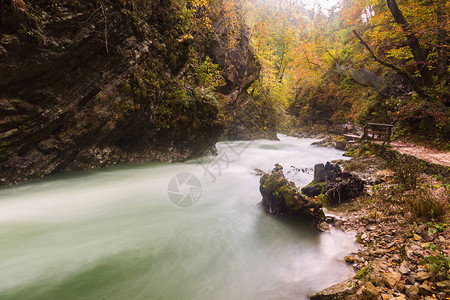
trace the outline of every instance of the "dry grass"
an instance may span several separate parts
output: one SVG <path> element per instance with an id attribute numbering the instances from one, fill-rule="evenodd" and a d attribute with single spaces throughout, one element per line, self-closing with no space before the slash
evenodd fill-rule
<path id="1" fill-rule="evenodd" d="M 446 214 L 448 210 L 448 199 L 442 199 L 435 197 L 428 187 L 427 189 L 420 188 L 413 191 L 413 193 L 403 196 L 404 205 L 405 209 L 405 215 L 409 222 L 416 222 L 420 221 L 424 222 L 431 221 L 439 222 L 444 221 Z"/>
<path id="2" fill-rule="evenodd" d="M 426 222 L 430 221 L 439 222 L 446 222 L 449 217 L 450 199 L 449 187 L 441 182 L 436 180 L 430 176 L 421 174 L 423 175 L 417 176 L 410 182 L 406 186 L 400 183 L 394 178 L 394 182 L 384 183 L 380 185 L 371 197 L 372 199 L 376 200 L 378 208 L 386 213 L 391 212 L 397 212 L 402 214 L 409 223 L 418 222 Z"/>

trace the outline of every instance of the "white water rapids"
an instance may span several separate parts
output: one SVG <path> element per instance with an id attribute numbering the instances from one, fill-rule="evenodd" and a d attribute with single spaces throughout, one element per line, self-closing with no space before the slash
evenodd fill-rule
<path id="1" fill-rule="evenodd" d="M 277 162 L 284 166 L 285 173 L 296 181 L 297 185 L 304 186 L 312 180 L 312 169 L 314 164 L 342 158 L 342 151 L 310 146 L 312 139 L 299 139 L 280 135 L 280 141 L 259 140 L 255 141 L 217 143 L 218 156 L 172 164 L 164 163 L 108 168 L 97 171 L 68 173 L 0 190 L 0 299 L 134 299 L 306 299 L 307 295 L 351 276 L 354 272 L 341 259 L 356 248 L 352 236 L 336 230 L 318 234 L 307 225 L 291 220 L 285 220 L 265 215 L 260 206 L 259 177 L 255 175 L 255 168 L 269 172 Z M 168 198 L 168 183 L 180 172 L 195 175 L 201 184 L 201 192 L 192 207 L 177 207 Z M 181 194 L 190 190 L 180 189 Z"/>

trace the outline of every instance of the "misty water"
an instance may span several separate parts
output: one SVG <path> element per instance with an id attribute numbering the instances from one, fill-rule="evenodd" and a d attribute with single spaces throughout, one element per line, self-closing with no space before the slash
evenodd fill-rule
<path id="1" fill-rule="evenodd" d="M 50 177 L 46 179 L 0 190 L 0 299 L 232 299 L 305 299 L 307 295 L 352 276 L 353 270 L 342 261 L 343 257 L 356 249 L 352 236 L 336 230 L 319 234 L 308 224 L 266 216 L 260 207 L 259 177 L 255 175 L 255 168 L 269 172 L 277 161 L 284 166 L 285 172 L 297 185 L 304 186 L 312 180 L 312 168 L 314 164 L 342 158 L 342 151 L 311 146 L 312 139 L 299 139 L 280 135 L 280 141 L 259 140 L 255 141 L 217 143 L 218 155 L 180 163 L 155 163 L 144 165 L 107 168 L 99 171 L 77 172 Z M 168 187 L 176 197 L 177 191 L 168 183 L 179 173 L 192 174 L 202 186 L 191 190 L 181 185 L 177 195 L 187 195 L 192 190 L 194 206 L 178 207 L 169 198 Z"/>

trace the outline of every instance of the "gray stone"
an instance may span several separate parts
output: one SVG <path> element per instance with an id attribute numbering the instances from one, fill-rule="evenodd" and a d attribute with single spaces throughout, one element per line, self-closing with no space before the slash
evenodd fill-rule
<path id="1" fill-rule="evenodd" d="M 347 141 L 336 141 L 335 144 L 335 148 L 341 150 L 346 150 L 347 143 L 345 142 Z"/>
<path id="2" fill-rule="evenodd" d="M 389 249 L 393 247 L 396 243 L 395 241 L 387 244 L 386 245 L 386 249 Z"/>
<path id="3" fill-rule="evenodd" d="M 395 263 L 400 263 L 402 261 L 402 257 L 401 259 L 400 255 L 396 254 L 392 256 L 391 261 Z"/>
<path id="4" fill-rule="evenodd" d="M 417 256 L 423 256 L 423 251 L 419 249 L 417 249 L 412 252 Z"/>
<path id="5" fill-rule="evenodd" d="M 383 249 L 378 249 L 373 253 L 377 256 L 383 256 L 385 254 L 385 250 Z"/>
<path id="6" fill-rule="evenodd" d="M 379 276 L 373 272 L 368 275 L 368 281 L 369 281 L 375 285 L 376 286 L 382 286 L 383 284 L 383 279 Z"/>
<path id="7" fill-rule="evenodd" d="M 382 275 L 384 283 L 390 288 L 394 288 L 401 278 L 401 274 L 397 272 L 388 272 L 390 273 L 385 273 Z"/>
<path id="8" fill-rule="evenodd" d="M 330 225 L 326 222 L 321 222 L 318 226 L 318 230 L 322 232 L 328 231 L 331 230 Z"/>
<path id="9" fill-rule="evenodd" d="M 413 300 L 420 299 L 419 293 L 419 289 L 418 286 L 414 285 L 406 289 L 406 294 L 408 298 L 409 299 Z"/>
<path id="10" fill-rule="evenodd" d="M 426 280 L 425 282 L 420 285 L 419 286 L 419 291 L 421 295 L 425 296 L 429 296 L 433 294 L 434 292 L 432 288 L 428 283 Z"/>
<path id="11" fill-rule="evenodd" d="M 403 261 L 400 265 L 399 270 L 401 274 L 405 275 L 410 273 L 410 269 L 407 262 L 405 261 Z"/>
<path id="12" fill-rule="evenodd" d="M 370 282 L 367 282 L 361 289 L 361 291 L 360 291 L 363 298 L 361 299 L 372 300 L 378 300 L 382 299 L 380 291 Z"/>
<path id="13" fill-rule="evenodd" d="M 427 226 L 426 224 L 421 224 L 423 225 L 418 226 L 415 231 L 417 234 L 420 234 L 424 232 L 425 230 L 426 232 Z"/>
<path id="14" fill-rule="evenodd" d="M 405 288 L 405 286 L 402 281 L 400 281 L 396 284 L 395 289 L 395 291 L 399 293 L 400 294 L 401 292 L 402 294 Z"/>
<path id="15" fill-rule="evenodd" d="M 429 272 L 419 271 L 421 272 L 417 272 L 417 274 L 415 276 L 415 280 L 419 282 L 422 282 L 428 279 L 429 277 L 430 279 L 431 274 L 427 273 Z"/>
<path id="16" fill-rule="evenodd" d="M 339 229 L 342 228 L 343 224 L 344 226 L 344 221 L 342 220 L 336 220 L 334 224 L 335 227 Z"/>
<path id="17" fill-rule="evenodd" d="M 356 260 L 354 256 L 348 255 L 350 256 L 347 256 L 343 259 L 348 263 L 354 263 Z"/>
<path id="18" fill-rule="evenodd" d="M 450 280 L 444 280 L 446 281 L 441 281 L 436 283 L 436 287 L 437 287 L 439 291 L 447 293 L 450 293 Z"/>
<path id="19" fill-rule="evenodd" d="M 344 281 L 336 284 L 311 296 L 310 297 L 311 300 L 334 299 L 341 299 L 348 295 L 351 295 L 355 293 L 357 289 L 355 282 L 351 279 L 350 280 Z"/>
<path id="20" fill-rule="evenodd" d="M 435 237 L 434 235 L 429 233 L 429 231 L 426 231 L 421 235 L 424 240 L 428 242 L 429 242 L 433 241 Z"/>
<path id="21" fill-rule="evenodd" d="M 422 271 L 426 272 L 427 270 L 428 269 L 424 266 L 420 265 L 418 265 L 416 271 L 418 272 Z"/>

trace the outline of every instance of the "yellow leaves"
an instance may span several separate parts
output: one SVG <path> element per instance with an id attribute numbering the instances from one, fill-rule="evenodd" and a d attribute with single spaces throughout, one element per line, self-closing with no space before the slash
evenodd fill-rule
<path id="1" fill-rule="evenodd" d="M 209 3 L 208 4 L 208 0 L 191 0 L 192 5 L 194 8 L 207 7 Z"/>
<path id="2" fill-rule="evenodd" d="M 410 47 L 403 47 L 399 48 L 395 48 L 391 49 L 387 52 L 387 56 L 389 57 L 393 57 L 399 59 L 406 60 L 412 58 L 413 58 L 413 56 L 409 48 Z"/>
<path id="3" fill-rule="evenodd" d="M 196 70 L 197 78 L 200 84 L 207 88 L 211 88 L 213 89 L 219 86 L 225 85 L 225 81 L 221 74 L 220 70 L 218 65 L 214 64 L 210 58 L 207 55 L 204 61 Z"/>
<path id="4" fill-rule="evenodd" d="M 181 43 L 181 42 L 193 40 L 195 38 L 190 34 L 186 34 L 184 35 L 179 38 L 178 39 L 177 41 Z"/>

